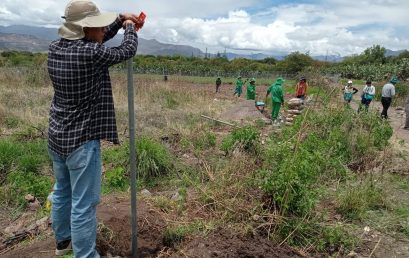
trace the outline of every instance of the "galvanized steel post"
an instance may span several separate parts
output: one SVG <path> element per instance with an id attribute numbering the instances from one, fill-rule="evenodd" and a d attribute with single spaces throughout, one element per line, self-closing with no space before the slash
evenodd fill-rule
<path id="1" fill-rule="evenodd" d="M 133 258 L 138 258 L 137 249 L 137 201 L 137 197 L 136 195 L 137 191 L 137 187 L 136 159 L 135 136 L 135 122 L 134 99 L 133 72 L 133 58 L 130 58 L 127 62 L 127 69 L 128 91 L 128 103 L 129 121 L 130 155 L 130 159 L 131 195 L 131 219 L 132 235 L 131 237 L 132 255 Z"/>

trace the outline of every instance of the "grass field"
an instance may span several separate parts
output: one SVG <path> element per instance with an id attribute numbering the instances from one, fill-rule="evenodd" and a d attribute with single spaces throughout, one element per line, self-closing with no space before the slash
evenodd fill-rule
<path id="1" fill-rule="evenodd" d="M 215 94 L 214 78 L 184 77 L 170 76 L 165 83 L 162 76 L 137 74 L 135 80 L 138 172 L 138 190 L 146 189 L 156 194 L 140 198 L 159 212 L 166 222 L 163 239 L 173 252 L 178 253 L 193 237 L 209 235 L 221 228 L 228 229 L 235 234 L 248 237 L 260 236 L 279 246 L 284 245 L 300 254 L 321 257 L 343 257 L 354 251 L 363 256 L 370 256 L 378 240 L 383 242 L 376 250 L 379 257 L 395 245 L 402 249 L 409 235 L 409 181 L 403 165 L 408 157 L 407 143 L 400 144 L 392 136 L 393 129 L 373 113 L 357 115 L 351 110 L 345 109 L 332 85 L 311 84 L 310 94 L 321 100 L 319 106 L 307 107 L 302 115 L 298 117 L 292 126 L 276 130 L 270 125 L 250 123 L 240 129 L 201 119 L 201 115 L 215 117 L 244 101 L 233 97 L 234 78 L 221 78 L 224 83 L 219 94 Z M 46 136 L 49 107 L 53 91 L 43 68 L 36 72 L 15 68 L 0 69 L 0 209 L 0 226 L 6 225 L 21 215 L 28 208 L 24 196 L 29 193 L 35 195 L 43 206 L 38 213 L 46 214 L 45 201 L 53 182 L 52 172 L 47 155 Z M 125 73 L 116 71 L 111 74 L 121 146 L 103 143 L 103 196 L 129 195 L 127 85 Z M 266 78 L 257 80 L 260 95 L 264 97 L 266 87 L 275 81 Z M 294 92 L 295 81 L 287 80 L 284 87 L 288 98 Z M 331 97 L 325 104 L 326 96 Z M 312 82 L 321 80 L 314 78 Z"/>

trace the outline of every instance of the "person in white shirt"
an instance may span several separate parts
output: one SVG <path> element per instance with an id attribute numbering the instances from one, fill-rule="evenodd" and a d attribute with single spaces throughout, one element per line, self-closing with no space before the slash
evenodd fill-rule
<path id="1" fill-rule="evenodd" d="M 382 118 L 387 119 L 388 117 L 387 112 L 392 102 L 392 98 L 394 97 L 395 93 L 395 86 L 398 81 L 398 78 L 395 76 L 393 76 L 389 82 L 383 86 L 382 90 L 382 94 L 381 101 L 383 108 L 381 115 Z"/>
<path id="2" fill-rule="evenodd" d="M 343 90 L 344 92 L 344 97 L 345 105 L 349 107 L 349 103 L 350 103 L 353 97 L 353 95 L 357 93 L 358 91 L 358 89 L 352 86 L 352 80 L 349 80 L 347 84 L 344 88 Z"/>
<path id="3" fill-rule="evenodd" d="M 361 100 L 361 104 L 358 109 L 358 113 L 361 110 L 363 105 L 364 105 L 367 111 L 371 102 L 375 96 L 375 88 L 370 80 L 366 80 L 366 85 L 364 86 Z"/>

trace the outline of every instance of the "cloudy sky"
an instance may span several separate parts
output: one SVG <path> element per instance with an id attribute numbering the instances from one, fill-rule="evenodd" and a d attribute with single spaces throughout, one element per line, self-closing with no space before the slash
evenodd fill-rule
<path id="1" fill-rule="evenodd" d="M 145 11 L 147 18 L 145 26 L 139 36 L 147 39 L 153 38 L 165 43 L 186 44 L 199 47 L 203 50 L 207 47 L 211 52 L 222 51 L 226 48 L 228 52 L 245 51 L 254 53 L 261 52 L 275 54 L 281 54 L 295 51 L 308 52 L 312 55 L 322 55 L 331 54 L 348 55 L 361 52 L 366 48 L 375 44 L 379 44 L 393 50 L 409 49 L 409 0 L 374 0 L 370 1 L 348 0 L 291 0 L 287 1 L 257 0 L 124 0 L 117 1 L 107 0 L 94 0 L 102 11 L 133 12 Z M 40 26 L 58 26 L 61 22 L 61 16 L 68 1 L 48 0 L 0 0 L 0 26 L 22 24 Z"/>

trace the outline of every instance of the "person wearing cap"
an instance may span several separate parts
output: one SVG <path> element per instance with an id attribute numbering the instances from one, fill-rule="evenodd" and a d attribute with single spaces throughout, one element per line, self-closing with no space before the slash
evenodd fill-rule
<path id="1" fill-rule="evenodd" d="M 256 89 L 255 80 L 256 79 L 252 78 L 247 86 L 247 100 L 255 100 L 256 96 Z"/>
<path id="2" fill-rule="evenodd" d="M 386 119 L 389 117 L 388 116 L 387 112 L 392 102 L 392 98 L 394 97 L 395 93 L 395 86 L 398 81 L 398 78 L 395 76 L 393 76 L 388 83 L 385 84 L 382 89 L 382 94 L 381 101 L 383 108 L 381 115 L 382 118 Z"/>
<path id="3" fill-rule="evenodd" d="M 305 96 L 306 98 L 308 85 L 306 78 L 305 77 L 301 77 L 299 81 L 296 85 L 295 92 L 296 98 L 302 99 L 304 102 Z"/>
<path id="4" fill-rule="evenodd" d="M 272 121 L 274 122 L 277 120 L 281 106 L 284 105 L 284 96 L 282 88 L 283 84 L 285 80 L 281 78 L 278 78 L 275 83 L 272 84 L 268 89 L 266 95 L 266 99 L 270 93 L 271 94 L 272 102 Z"/>
<path id="5" fill-rule="evenodd" d="M 242 87 L 244 83 L 242 80 L 242 78 L 243 77 L 239 76 L 236 81 L 235 85 L 236 85 L 234 93 L 233 97 L 234 96 L 237 94 L 238 97 L 240 97 L 242 93 Z"/>
<path id="6" fill-rule="evenodd" d="M 361 103 L 358 109 L 358 111 L 359 113 L 362 108 L 362 106 L 365 106 L 365 110 L 367 111 L 371 102 L 375 96 L 375 88 L 370 80 L 366 80 L 366 85 L 364 86 L 361 98 Z"/>
<path id="7" fill-rule="evenodd" d="M 344 88 L 343 90 L 344 92 L 344 99 L 345 103 L 349 108 L 349 103 L 351 102 L 353 95 L 357 93 L 358 91 L 358 89 L 352 86 L 352 80 L 349 80 L 347 84 Z"/>
<path id="8" fill-rule="evenodd" d="M 88 258 L 100 257 L 96 250 L 96 207 L 99 202 L 101 183 L 101 163 L 100 140 L 104 139 L 119 144 L 111 85 L 108 67 L 133 57 L 136 53 L 138 42 L 136 29 L 143 27 L 143 22 L 138 20 L 138 16 L 131 14 L 101 13 L 95 3 L 89 0 L 72 0 L 66 5 L 64 17 L 65 21 L 58 31 L 61 38 L 52 42 L 49 47 L 48 56 L 48 71 L 54 91 L 54 95 L 51 103 L 49 120 L 48 143 L 49 154 L 52 161 L 55 180 L 52 202 L 52 225 L 57 247 L 54 253 L 58 256 L 63 255 L 70 251 L 72 246 L 75 257 Z M 104 42 L 114 37 L 121 28 L 125 30 L 122 43 L 118 47 L 110 48 L 105 46 Z"/>
<path id="9" fill-rule="evenodd" d="M 216 80 L 216 93 L 220 92 L 219 91 L 220 86 L 222 82 L 220 77 L 219 76 Z"/>

